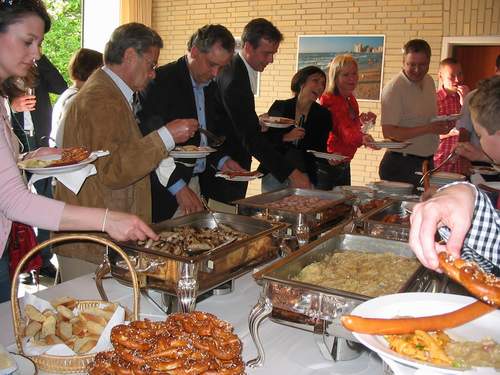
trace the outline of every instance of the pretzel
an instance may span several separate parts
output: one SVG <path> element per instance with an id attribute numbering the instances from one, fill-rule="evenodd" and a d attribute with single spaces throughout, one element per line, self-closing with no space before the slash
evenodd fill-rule
<path id="1" fill-rule="evenodd" d="M 446 275 L 463 286 L 473 295 L 485 303 L 498 308 L 500 305 L 500 279 L 491 274 L 484 272 L 476 263 L 454 258 L 445 252 L 438 253 L 439 265 Z"/>

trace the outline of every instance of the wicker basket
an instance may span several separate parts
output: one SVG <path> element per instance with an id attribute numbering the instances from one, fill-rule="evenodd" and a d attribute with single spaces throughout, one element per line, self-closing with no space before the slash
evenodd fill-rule
<path id="1" fill-rule="evenodd" d="M 68 241 L 85 241 L 96 242 L 116 251 L 124 260 L 127 265 L 131 275 L 131 281 L 133 289 L 133 311 L 130 320 L 138 320 L 139 310 L 139 301 L 140 295 L 137 275 L 133 266 L 129 260 L 125 252 L 118 246 L 109 240 L 95 236 L 89 235 L 66 235 L 45 241 L 35 247 L 23 257 L 17 266 L 14 274 L 11 291 L 11 302 L 12 316 L 16 343 L 19 353 L 24 355 L 22 344 L 22 323 L 19 302 L 17 297 L 19 284 L 19 275 L 25 264 L 33 255 L 41 250 L 45 247 L 56 243 Z M 39 369 L 49 372 L 61 374 L 86 372 L 87 365 L 92 362 L 95 354 L 90 354 L 70 356 L 41 355 L 37 356 L 29 356 L 35 362 Z M 83 300 L 78 302 L 78 307 L 83 310 L 91 307 L 95 307 L 107 302 L 96 300 Z"/>

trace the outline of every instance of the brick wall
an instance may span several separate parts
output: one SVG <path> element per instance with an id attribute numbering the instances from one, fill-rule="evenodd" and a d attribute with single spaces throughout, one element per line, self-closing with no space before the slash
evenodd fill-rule
<path id="1" fill-rule="evenodd" d="M 164 37 L 165 45 L 160 58 L 162 63 L 176 59 L 185 52 L 186 42 L 194 30 L 207 23 L 221 23 L 230 29 L 235 36 L 239 36 L 245 24 L 252 18 L 264 17 L 270 20 L 281 30 L 285 37 L 273 64 L 269 66 L 261 76 L 260 96 L 256 99 L 257 113 L 265 112 L 276 98 L 290 98 L 289 83 L 296 69 L 298 35 L 351 34 L 382 34 L 386 35 L 384 74 L 384 82 L 388 82 L 401 68 L 401 48 L 406 41 L 416 37 L 426 39 L 432 47 L 433 53 L 430 69 L 431 75 L 436 78 L 443 36 L 479 36 L 500 35 L 500 0 L 356 0 L 346 1 L 332 0 L 328 1 L 302 0 L 241 0 L 237 1 L 215 0 L 153 0 L 153 27 Z M 363 185 L 378 178 L 378 164 L 384 152 L 360 149 L 351 164 L 353 185 Z M 380 115 L 380 102 L 360 102 L 361 111 L 372 111 Z M 382 138 L 379 122 L 372 133 L 376 139 Z M 259 193 L 260 185 L 253 184 L 249 194 Z"/>

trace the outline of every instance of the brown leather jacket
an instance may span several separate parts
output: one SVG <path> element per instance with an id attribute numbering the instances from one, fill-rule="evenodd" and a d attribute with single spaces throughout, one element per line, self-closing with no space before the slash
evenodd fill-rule
<path id="1" fill-rule="evenodd" d="M 157 131 L 143 137 L 128 103 L 119 89 L 105 71 L 98 69 L 88 80 L 76 96 L 68 111 L 64 120 L 63 147 L 86 146 L 90 151 L 101 150 L 110 150 L 109 156 L 99 158 L 95 163 L 97 174 L 87 178 L 77 196 L 58 182 L 55 197 L 71 204 L 94 207 L 106 207 L 112 210 L 134 213 L 147 222 L 151 223 L 151 195 L 149 173 L 156 168 L 160 161 L 167 156 L 168 152 Z M 84 244 L 59 245 L 55 251 L 59 254 L 70 257 L 74 257 L 97 263 L 102 262 L 103 246 Z"/>

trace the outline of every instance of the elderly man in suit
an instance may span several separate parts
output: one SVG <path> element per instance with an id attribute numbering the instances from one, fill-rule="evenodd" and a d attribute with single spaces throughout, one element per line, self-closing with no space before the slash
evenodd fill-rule
<path id="1" fill-rule="evenodd" d="M 252 156 L 258 159 L 264 167 L 272 173 L 278 180 L 283 181 L 289 178 L 291 187 L 304 188 L 310 188 L 311 184 L 307 175 L 294 168 L 292 164 L 281 155 L 270 142 L 261 135 L 259 119 L 255 111 L 255 104 L 254 95 L 256 88 L 254 84 L 258 72 L 263 72 L 267 65 L 273 62 L 274 57 L 283 38 L 282 34 L 272 23 L 265 19 L 260 18 L 250 21 L 244 28 L 241 40 L 243 49 L 233 57 L 231 65 L 224 69 L 216 79 L 219 89 L 219 104 L 224 110 L 226 117 L 226 121 L 219 121 L 217 125 L 222 127 L 220 132 L 228 137 L 226 142 L 233 147 L 231 155 L 243 168 L 250 169 Z M 226 202 L 245 197 L 247 186 L 247 182 L 230 182 L 220 179 L 212 178 L 212 187 L 208 189 L 211 193 L 211 198 L 219 201 Z M 207 170 L 207 173 L 214 173 Z"/>
<path id="2" fill-rule="evenodd" d="M 225 66 L 229 64 L 234 53 L 235 41 L 231 33 L 223 25 L 205 25 L 196 31 L 190 38 L 187 45 L 187 53 L 178 59 L 157 69 L 155 78 L 141 96 L 141 109 L 139 116 L 143 133 L 148 134 L 172 119 L 179 118 L 192 118 L 197 120 L 201 128 L 213 130 L 216 122 L 215 111 L 215 97 L 216 85 L 213 80 Z M 211 166 L 218 170 L 241 170 L 241 166 L 220 152 L 212 156 L 191 160 L 177 160 L 165 169 L 161 167 L 151 174 L 153 222 L 157 222 L 170 218 L 203 210 L 204 206 L 200 200 L 200 190 L 199 175 Z M 198 133 L 185 144 L 199 146 L 207 146 L 207 140 L 205 135 Z"/>
<path id="3" fill-rule="evenodd" d="M 179 119 L 170 121 L 156 131 L 144 136 L 140 132 L 133 110 L 135 93 L 144 89 L 155 76 L 155 69 L 160 49 L 163 45 L 162 39 L 155 31 L 144 25 L 137 23 L 130 23 L 118 27 L 113 33 L 105 48 L 104 57 L 105 66 L 91 75 L 72 103 L 65 118 L 65 129 L 62 146 L 83 146 L 91 150 L 110 150 L 110 156 L 99 158 L 96 162 L 97 174 L 88 178 L 77 195 L 58 183 L 56 197 L 68 203 L 93 207 L 103 207 L 136 214 L 147 222 L 151 222 L 151 193 L 149 175 L 174 147 L 176 143 L 184 142 L 197 132 L 198 122 L 192 119 Z M 60 248 L 58 253 L 70 257 L 78 257 L 98 264 L 102 259 L 103 248 L 97 249 L 86 244 L 84 249 L 72 244 L 66 249 Z M 62 263 L 62 275 L 65 280 L 65 265 Z M 88 272 L 79 264 L 78 271 Z"/>

